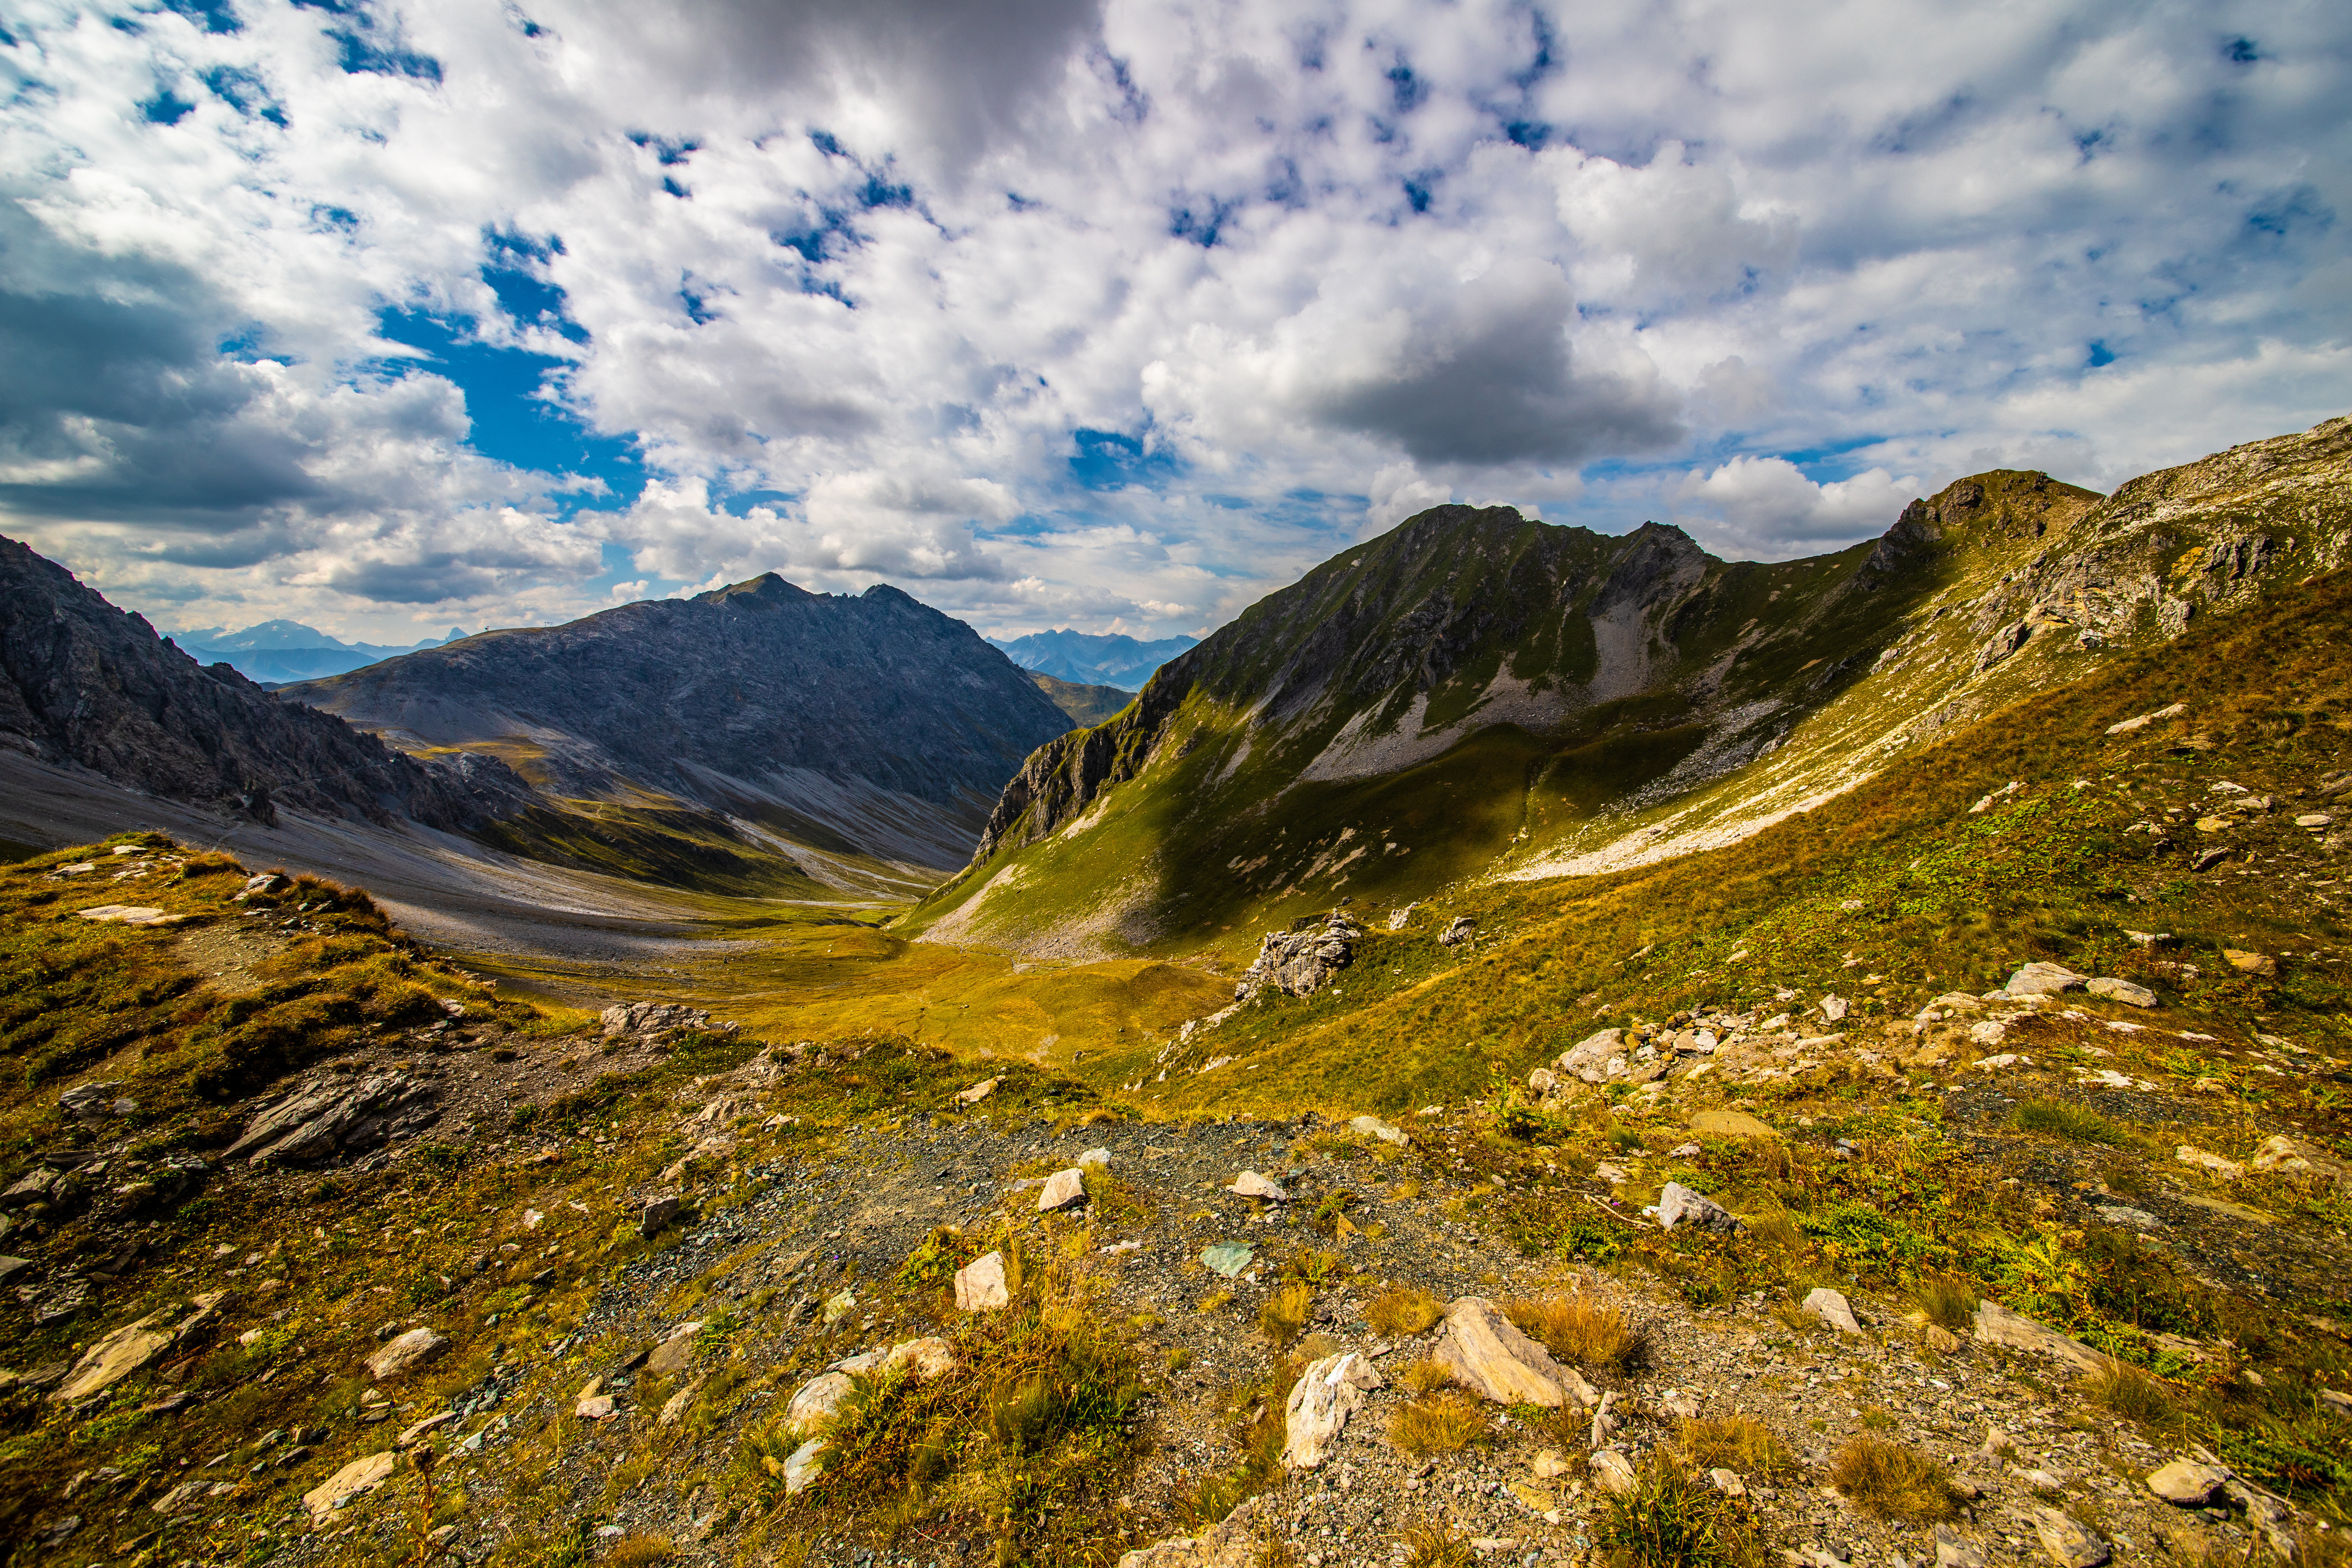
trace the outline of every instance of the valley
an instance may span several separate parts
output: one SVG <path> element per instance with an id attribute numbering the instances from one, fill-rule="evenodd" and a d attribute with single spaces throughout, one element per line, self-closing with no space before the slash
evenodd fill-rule
<path id="1" fill-rule="evenodd" d="M 1088 1563 L 1160 1568 L 1572 1563 L 1601 1568 L 2342 1563 L 2352 1537 L 2352 421 L 2337 420 L 2092 494 L 2028 472 L 1981 473 L 1912 504 L 1880 540 L 1807 561 L 1726 563 L 1661 526 L 1608 537 L 1494 509 L 1438 508 L 1339 555 L 1125 689 L 1037 679 L 906 595 L 811 596 L 775 577 L 540 633 L 488 633 L 272 696 L 165 658 L 93 594 L 10 623 L 0 837 L 29 849 L 0 871 L 1 1184 L 0 1531 L 12 1563 Z M 184 708 L 232 747 L 290 723 L 336 773 L 113 765 L 128 726 L 172 735 Z M 23 651 L 69 616 L 140 691 L 107 730 L 51 691 L 74 660 Z M 954 728 L 921 702 L 952 658 L 971 678 Z M 829 722 L 893 679 L 907 722 Z M 835 687 L 786 662 L 852 643 Z"/>

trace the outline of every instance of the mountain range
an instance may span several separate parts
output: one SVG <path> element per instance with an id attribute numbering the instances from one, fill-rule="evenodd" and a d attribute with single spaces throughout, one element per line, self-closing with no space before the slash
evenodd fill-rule
<path id="1" fill-rule="evenodd" d="M 309 626 L 287 619 L 274 619 L 234 632 L 222 628 L 199 628 L 180 633 L 173 640 L 202 663 L 226 662 L 257 682 L 273 685 L 344 673 L 390 658 L 460 640 L 467 634 L 454 626 L 444 638 L 429 638 L 406 646 L 347 643 Z"/>
<path id="2" fill-rule="evenodd" d="M 799 871 L 846 873 L 854 862 L 943 872 L 967 858 L 1003 783 L 1035 747 L 1069 728 L 1070 721 L 1032 681 L 967 626 L 885 584 L 855 595 L 819 595 L 768 574 L 688 599 L 640 601 L 555 627 L 497 630 L 278 692 L 279 700 L 331 713 L 419 755 L 463 749 L 502 757 L 558 808 L 511 827 L 517 847 L 587 852 L 581 829 L 677 830 L 743 835 Z"/>
<path id="3" fill-rule="evenodd" d="M 1160 665 L 1194 646 L 1199 639 L 1184 636 L 1147 642 L 1121 634 L 1086 634 L 1066 628 L 1032 634 L 1008 640 L 988 639 L 1022 668 L 1044 673 L 1070 684 L 1111 686 L 1131 693 L 1139 689 Z"/>
<path id="4" fill-rule="evenodd" d="M 2352 525 L 2352 421 L 2339 420 L 2134 480 L 2105 498 L 2032 472 L 1977 474 L 1907 507 L 1884 537 L 1829 555 L 1778 563 L 1721 562 L 1677 530 L 1651 523 L 1618 538 L 1534 521 L 1508 508 L 1438 507 L 1335 557 L 1159 669 L 1133 704 L 1105 723 L 1058 738 L 1029 758 L 996 805 L 972 865 L 907 918 L 932 939 L 1099 955 L 1212 945 L 1342 901 L 1402 905 L 1472 879 L 1538 879 L 1606 870 L 1728 842 L 1847 789 L 1948 726 L 2082 668 L 2101 652 L 2176 635 L 2195 616 L 2248 602 L 2263 580 L 2341 563 Z"/>

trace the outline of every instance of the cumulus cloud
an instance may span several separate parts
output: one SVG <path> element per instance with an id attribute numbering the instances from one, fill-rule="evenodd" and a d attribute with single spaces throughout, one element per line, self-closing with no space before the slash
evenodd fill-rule
<path id="1" fill-rule="evenodd" d="M 84 0 L 37 0 L 11 13 L 0 72 L 0 526 L 183 625 L 289 615 L 375 641 L 475 620 L 540 620 L 774 569 L 833 591 L 892 577 L 992 631 L 1119 624 L 1148 635 L 1217 622 L 1347 543 L 1447 499 L 1509 501 L 1612 531 L 1670 515 L 1729 552 L 1787 556 L 1881 531 L 1916 488 L 1998 461 L 2099 486 L 2352 405 L 2352 298 L 2336 231 L 2352 197 L 2352 22 L 2327 7 L 2157 7 L 2090 0 L 1990 14 L 1902 0 L 1877 7 L 1488 0 L 719 0 L 698 5 L 362 0 L 331 8 L 256 0 L 127 13 Z"/>

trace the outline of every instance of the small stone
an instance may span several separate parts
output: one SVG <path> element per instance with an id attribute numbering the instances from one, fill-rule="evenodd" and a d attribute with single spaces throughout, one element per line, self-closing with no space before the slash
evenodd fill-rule
<path id="1" fill-rule="evenodd" d="M 2335 819 L 2330 813 L 2322 812 L 2300 815 L 2294 818 L 2295 826 L 2308 829 L 2322 829 L 2332 826 Z"/>
<path id="2" fill-rule="evenodd" d="M 1937 1353 L 1949 1355 L 1958 1352 L 1961 1344 L 1959 1336 L 1939 1324 L 1930 1323 L 1925 1329 L 1923 1337 L 1927 1346 Z"/>
<path id="3" fill-rule="evenodd" d="M 2226 861 L 2230 857 L 2230 851 L 2222 847 L 2204 849 L 2194 857 L 2191 867 L 2192 872 L 2202 873 Z"/>
<path id="4" fill-rule="evenodd" d="M 1451 922 L 1440 938 L 1441 945 L 1449 946 L 1458 945 L 1472 939 L 1476 928 L 1476 922 L 1472 917 L 1460 916 Z"/>
<path id="5" fill-rule="evenodd" d="M 1823 996 L 1820 1005 L 1824 1018 L 1832 1024 L 1842 1021 L 1849 1015 L 1850 1004 L 1845 998 L 1831 994 Z"/>
<path id="6" fill-rule="evenodd" d="M 641 1237 L 650 1238 L 665 1228 L 677 1216 L 682 1207 L 681 1200 L 677 1194 L 665 1194 L 647 1201 L 639 1212 L 638 1228 Z"/>
<path id="7" fill-rule="evenodd" d="M 210 1492 L 210 1482 L 196 1480 L 183 1483 L 173 1488 L 150 1505 L 152 1511 L 159 1515 L 169 1516 L 179 1511 L 190 1504 L 205 1497 Z"/>
<path id="8" fill-rule="evenodd" d="M 2108 1562 L 2113 1552 L 2106 1542 L 2060 1509 L 2044 1506 L 2034 1510 L 2036 1532 L 2046 1552 L 2060 1568 L 2098 1568 Z"/>
<path id="9" fill-rule="evenodd" d="M 1385 1386 L 1385 1380 L 1359 1352 L 1324 1357 L 1307 1367 L 1294 1384 L 1286 1402 L 1284 1463 L 1293 1469 L 1319 1468 L 1354 1411 L 1364 1404 L 1368 1392 Z"/>
<path id="10" fill-rule="evenodd" d="M 2244 1174 L 2244 1165 L 2193 1145 L 2179 1145 L 2175 1156 L 2179 1163 L 2207 1171 L 2229 1179 L 2237 1179 Z"/>
<path id="11" fill-rule="evenodd" d="M 1801 1310 L 1827 1323 L 1840 1332 L 1859 1335 L 1864 1331 L 1846 1298 L 1840 1292 L 1824 1287 L 1812 1289 L 1801 1302 Z"/>
<path id="12" fill-rule="evenodd" d="M 1744 1479 L 1739 1474 L 1727 1468 L 1717 1468 L 1707 1471 L 1709 1482 L 1717 1491 L 1733 1498 L 1744 1498 L 1747 1494 Z"/>
<path id="13" fill-rule="evenodd" d="M 857 1300 L 853 1289 L 845 1287 L 825 1300 L 821 1310 L 821 1319 L 827 1327 L 839 1321 L 856 1309 Z"/>
<path id="14" fill-rule="evenodd" d="M 1948 1525 L 1937 1524 L 1933 1528 L 1937 1568 L 1987 1568 L 1987 1559 L 1981 1547 L 1960 1537 Z"/>
<path id="15" fill-rule="evenodd" d="M 954 1098 L 964 1104 L 975 1104 L 993 1092 L 998 1086 L 999 1079 L 992 1078 L 979 1082 L 957 1093 Z"/>
<path id="16" fill-rule="evenodd" d="M 1530 1090 L 1539 1095 L 1551 1093 L 1559 1085 L 1559 1077 L 1551 1068 L 1538 1067 L 1529 1073 L 1528 1082 Z"/>
<path id="17" fill-rule="evenodd" d="M 1669 1182 L 1663 1186 L 1657 1206 L 1657 1216 L 1661 1228 L 1671 1231 L 1679 1225 L 1688 1223 L 1708 1231 L 1729 1233 L 1744 1228 L 1738 1219 L 1714 1201 L 1679 1184 Z"/>
<path id="18" fill-rule="evenodd" d="M 575 1403 L 575 1415 L 581 1418 L 598 1421 L 610 1419 L 615 1415 L 615 1400 L 610 1394 L 583 1394 Z"/>
<path id="19" fill-rule="evenodd" d="M 702 1385 L 701 1380 L 697 1379 L 677 1391 L 662 1406 L 657 1415 L 657 1425 L 666 1427 L 671 1426 L 682 1418 Z"/>
<path id="20" fill-rule="evenodd" d="M 388 1450 L 349 1462 L 319 1486 L 304 1495 L 303 1500 L 315 1526 L 321 1524 L 353 1499 L 381 1486 L 393 1474 L 398 1461 L 396 1454 Z"/>
<path id="21" fill-rule="evenodd" d="M 1360 1135 L 1371 1137 L 1400 1147 L 1407 1146 L 1410 1142 L 1408 1135 L 1402 1130 L 1388 1122 L 1369 1115 L 1362 1115 L 1352 1118 L 1349 1124 L 1349 1129 Z"/>
<path id="22" fill-rule="evenodd" d="M 2088 978 L 2053 963 L 2033 962 L 2023 965 L 2011 976 L 2003 988 L 2009 996 L 2053 995 L 2084 986 Z"/>
<path id="23" fill-rule="evenodd" d="M 1202 1251 L 1199 1259 L 1203 1266 L 1227 1279 L 1237 1278 L 1254 1258 L 1255 1249 L 1247 1244 L 1237 1242 L 1213 1244 Z"/>
<path id="24" fill-rule="evenodd" d="M 1113 1155 L 1108 1148 L 1097 1147 L 1083 1152 L 1073 1163 L 1083 1171 L 1094 1171 L 1108 1172 L 1113 1164 Z"/>
<path id="25" fill-rule="evenodd" d="M 1594 1484 L 1602 1490 L 1620 1497 L 1630 1496 L 1638 1485 L 1633 1464 L 1623 1453 L 1614 1448 L 1604 1448 L 1592 1454 L 1589 1461 L 1589 1468 Z"/>
<path id="26" fill-rule="evenodd" d="M 1040 1194 L 1036 1206 L 1039 1213 L 1054 1211 L 1071 1206 L 1084 1201 L 1086 1194 L 1082 1173 L 1078 1168 L 1073 1167 L 1057 1172 L 1046 1181 Z"/>
<path id="27" fill-rule="evenodd" d="M 2274 976 L 2276 973 L 2276 962 L 2273 957 L 2255 952 L 2225 948 L 2221 951 L 2224 960 L 2233 969 L 2242 973 L 2263 977 Z"/>
<path id="28" fill-rule="evenodd" d="M 954 1279 L 956 1304 L 959 1310 L 965 1312 L 1000 1310 L 1010 1305 L 1003 1252 L 992 1251 L 959 1270 Z"/>
<path id="29" fill-rule="evenodd" d="M 1534 1475 L 1539 1479 L 1552 1479 L 1570 1473 L 1572 1468 L 1570 1461 L 1558 1449 L 1545 1448 L 1538 1451 L 1533 1458 L 1531 1468 Z"/>
<path id="30" fill-rule="evenodd" d="M 2149 1474 L 2146 1482 L 2152 1493 L 2165 1501 L 2179 1506 L 2192 1508 L 2210 1505 L 2223 1495 L 2226 1478 L 2212 1467 L 2179 1458 Z"/>
<path id="31" fill-rule="evenodd" d="M 692 1363 L 697 1349 L 697 1336 L 704 1324 L 698 1320 L 683 1322 L 676 1326 L 648 1353 L 646 1365 L 649 1372 L 657 1375 L 673 1375 L 684 1370 Z"/>
<path id="32" fill-rule="evenodd" d="M 1287 1202 L 1288 1194 L 1282 1185 L 1253 1170 L 1244 1170 L 1226 1189 L 1238 1195 L 1276 1202 Z"/>
<path id="33" fill-rule="evenodd" d="M 1670 1415 L 1685 1420 L 1695 1420 L 1699 1417 L 1701 1407 L 1697 1399 L 1689 1392 L 1677 1389 L 1668 1389 L 1660 1397 L 1660 1405 Z"/>
<path id="34" fill-rule="evenodd" d="M 784 1461 L 783 1474 L 788 1494 L 796 1494 L 822 1474 L 822 1457 L 827 1446 L 822 1438 L 814 1438 L 803 1443 Z"/>
<path id="35" fill-rule="evenodd" d="M 2090 994 L 2100 996 L 2141 1008 L 2154 1007 L 2157 1004 L 2157 997 L 2151 990 L 2135 984 L 2114 977 L 2095 977 L 2087 982 L 2085 988 Z"/>
<path id="36" fill-rule="evenodd" d="M 420 1327 L 399 1335 L 366 1359 L 363 1363 L 375 1381 L 382 1382 L 398 1377 L 436 1359 L 446 1350 L 448 1342 L 434 1330 Z"/>

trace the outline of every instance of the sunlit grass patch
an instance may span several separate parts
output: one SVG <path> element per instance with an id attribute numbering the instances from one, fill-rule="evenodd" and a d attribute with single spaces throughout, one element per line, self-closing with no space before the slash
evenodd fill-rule
<path id="1" fill-rule="evenodd" d="M 1676 1447 L 1682 1458 L 1691 1468 L 1702 1472 L 1720 1468 L 1731 1469 L 1744 1477 L 1773 1481 L 1794 1475 L 1797 1468 L 1794 1457 L 1768 1426 L 1752 1416 L 1736 1415 L 1684 1420 L 1679 1428 Z"/>
<path id="2" fill-rule="evenodd" d="M 1389 1441 L 1401 1450 L 1415 1458 L 1458 1450 L 1487 1436 L 1492 1430 L 1476 1397 L 1459 1389 L 1444 1389 L 1421 1395 L 1394 1408 L 1388 1427 Z"/>
<path id="3" fill-rule="evenodd" d="M 1957 1517 L 1964 1501 L 1937 1461 L 1894 1441 L 1873 1436 L 1862 1436 L 1850 1440 L 1836 1455 L 1830 1470 L 1830 1480 L 1859 1508 L 1876 1519 L 1929 1524 Z"/>
<path id="4" fill-rule="evenodd" d="M 1637 1362 L 1644 1352 L 1645 1335 L 1619 1306 L 1599 1301 L 1581 1292 L 1532 1300 L 1518 1300 L 1506 1303 L 1504 1310 L 1511 1321 L 1558 1357 L 1590 1368 L 1619 1371 Z"/>
<path id="5" fill-rule="evenodd" d="M 1758 1568 L 1765 1559 L 1753 1521 L 1742 1508 L 1665 1454 L 1654 1453 L 1638 1468 L 1633 1491 L 1623 1496 L 1609 1495 L 1592 1530 L 1601 1561 L 1614 1568 Z"/>
<path id="6" fill-rule="evenodd" d="M 1433 1326 L 1444 1313 L 1444 1303 L 1432 1292 L 1422 1287 L 1412 1287 L 1387 1291 L 1372 1300 L 1364 1310 L 1365 1321 L 1375 1333 L 1391 1338 L 1423 1333 Z"/>

